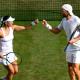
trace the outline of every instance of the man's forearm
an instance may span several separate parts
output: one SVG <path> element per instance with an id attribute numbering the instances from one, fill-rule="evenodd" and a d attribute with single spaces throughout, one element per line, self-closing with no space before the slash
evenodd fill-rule
<path id="1" fill-rule="evenodd" d="M 52 28 L 50 31 L 55 34 L 59 34 L 57 33 L 62 32 L 57 28 Z"/>

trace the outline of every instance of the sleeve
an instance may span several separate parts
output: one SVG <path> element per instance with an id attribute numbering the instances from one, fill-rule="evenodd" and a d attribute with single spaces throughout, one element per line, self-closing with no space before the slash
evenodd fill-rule
<path id="1" fill-rule="evenodd" d="M 63 29 L 62 20 L 59 25 L 56 27 L 60 30 L 62 30 Z"/>
<path id="2" fill-rule="evenodd" d="M 78 16 L 77 19 L 77 25 L 80 25 L 80 18 Z"/>
<path id="3" fill-rule="evenodd" d="M 78 27 L 74 35 L 74 37 L 76 37 L 80 35 L 80 26 L 79 28 L 80 24 L 80 18 L 78 16 L 76 20 L 78 21 L 76 21 L 77 23 L 77 27 Z"/>

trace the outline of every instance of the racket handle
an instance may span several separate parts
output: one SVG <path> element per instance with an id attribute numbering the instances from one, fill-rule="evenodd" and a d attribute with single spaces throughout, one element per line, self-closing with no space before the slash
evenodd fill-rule
<path id="1" fill-rule="evenodd" d="M 65 48 L 64 47 L 64 51 L 65 53 L 69 44 L 68 42 Z"/>

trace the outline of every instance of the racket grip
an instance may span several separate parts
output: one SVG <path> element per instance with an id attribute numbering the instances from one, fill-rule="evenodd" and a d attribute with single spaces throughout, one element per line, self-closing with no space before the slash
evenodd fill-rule
<path id="1" fill-rule="evenodd" d="M 65 53 L 69 44 L 68 42 L 65 48 L 64 47 L 64 51 Z"/>

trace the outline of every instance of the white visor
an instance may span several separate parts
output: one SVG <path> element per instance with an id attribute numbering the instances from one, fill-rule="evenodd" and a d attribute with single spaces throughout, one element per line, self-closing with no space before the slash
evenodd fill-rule
<path id="1" fill-rule="evenodd" d="M 5 21 L 14 21 L 16 19 L 11 17 L 11 16 Z"/>

